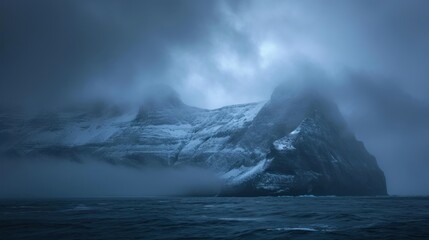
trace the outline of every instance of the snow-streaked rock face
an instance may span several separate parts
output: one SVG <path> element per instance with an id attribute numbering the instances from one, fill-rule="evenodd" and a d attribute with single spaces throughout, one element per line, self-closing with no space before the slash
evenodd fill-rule
<path id="1" fill-rule="evenodd" d="M 375 160 L 347 129 L 346 125 L 335 106 L 314 93 L 303 90 L 288 93 L 280 86 L 267 103 L 254 103 L 229 106 L 209 111 L 184 105 L 175 94 L 165 94 L 160 98 L 147 99 L 139 109 L 129 109 L 125 111 L 105 105 L 90 106 L 85 109 L 66 110 L 42 115 L 26 120 L 19 116 L 4 112 L 0 113 L 0 151 L 7 157 L 47 156 L 75 160 L 93 158 L 117 164 L 124 164 L 134 166 L 157 166 L 170 167 L 195 166 L 213 170 L 227 183 L 223 195 L 299 195 L 303 194 L 334 195 L 371 195 L 386 194 L 384 175 L 377 165 Z"/>

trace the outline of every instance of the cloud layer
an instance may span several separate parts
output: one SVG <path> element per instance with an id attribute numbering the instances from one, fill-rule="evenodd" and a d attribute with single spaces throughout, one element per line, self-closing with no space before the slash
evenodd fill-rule
<path id="1" fill-rule="evenodd" d="M 427 60 L 429 53 L 429 3 L 423 0 L 407 1 L 400 0 L 372 1 L 330 0 L 318 2 L 304 0 L 276 1 L 140 1 L 88 0 L 58 1 L 52 0 L 28 1 L 3 0 L 0 4 L 0 106 L 21 106 L 28 109 L 42 109 L 47 107 L 102 98 L 111 101 L 141 102 L 147 85 L 157 83 L 168 84 L 178 91 L 185 103 L 199 107 L 214 108 L 229 104 L 267 100 L 274 87 L 283 82 L 292 82 L 298 79 L 311 79 L 330 93 L 337 101 L 349 124 L 378 160 L 387 177 L 390 194 L 429 194 L 429 176 L 425 173 L 429 166 L 429 153 L 426 146 L 429 141 L 429 88 Z"/>

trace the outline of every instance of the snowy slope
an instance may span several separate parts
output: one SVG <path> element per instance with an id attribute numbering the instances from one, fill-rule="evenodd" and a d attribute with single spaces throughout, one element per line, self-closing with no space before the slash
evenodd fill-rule
<path id="1" fill-rule="evenodd" d="M 157 166 L 178 168 L 192 166 L 214 170 L 227 185 L 222 195 L 293 195 L 308 194 L 351 195 L 386 194 L 384 175 L 373 158 L 348 130 L 335 105 L 311 91 L 299 90 L 291 92 L 278 87 L 268 102 L 234 105 L 212 110 L 208 110 L 187 106 L 173 93 L 147 99 L 138 109 L 123 109 L 105 104 L 57 111 L 38 115 L 30 119 L 8 112 L 0 112 L 0 150 L 4 157 L 21 157 L 46 156 L 71 160 L 96 159 L 112 163 L 143 167 L 148 166 Z"/>

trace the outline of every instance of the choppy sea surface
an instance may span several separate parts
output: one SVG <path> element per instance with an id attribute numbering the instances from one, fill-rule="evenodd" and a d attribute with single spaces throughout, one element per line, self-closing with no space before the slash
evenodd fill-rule
<path id="1" fill-rule="evenodd" d="M 245 198 L 146 198 L 124 199 L 74 199 L 52 200 L 0 200 L 0 240 L 15 239 L 429 239 L 429 197 L 315 197 L 307 196 L 305 197 L 267 197 Z"/>

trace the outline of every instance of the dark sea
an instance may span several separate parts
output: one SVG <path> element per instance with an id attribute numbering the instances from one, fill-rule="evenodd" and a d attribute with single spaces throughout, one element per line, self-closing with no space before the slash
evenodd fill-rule
<path id="1" fill-rule="evenodd" d="M 298 197 L 212 198 L 160 198 L 106 199 L 31 200 L 0 200 L 0 240 L 17 239 L 168 239 L 429 239 L 429 197 L 314 197 Z"/>

